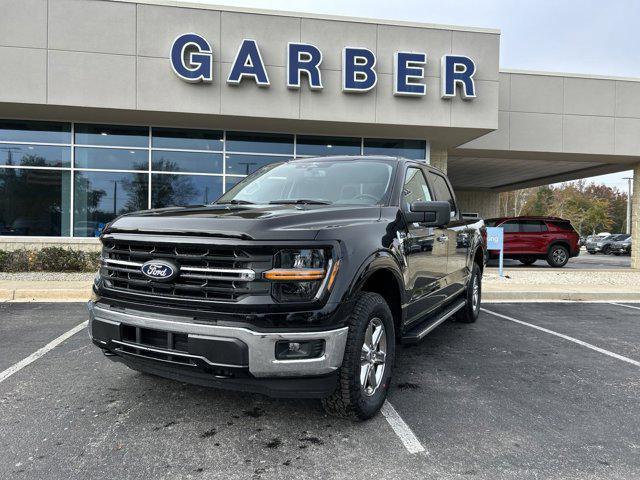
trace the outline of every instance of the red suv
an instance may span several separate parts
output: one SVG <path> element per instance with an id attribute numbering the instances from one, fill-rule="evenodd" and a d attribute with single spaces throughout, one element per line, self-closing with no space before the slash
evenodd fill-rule
<path id="1" fill-rule="evenodd" d="M 517 260 L 526 265 L 531 265 L 538 260 L 545 259 L 551 267 L 563 267 L 571 257 L 578 256 L 580 251 L 579 236 L 568 220 L 553 217 L 520 216 L 489 219 L 485 222 L 488 227 L 504 227 L 504 258 Z M 498 252 L 490 251 L 490 258 L 498 257 Z"/>

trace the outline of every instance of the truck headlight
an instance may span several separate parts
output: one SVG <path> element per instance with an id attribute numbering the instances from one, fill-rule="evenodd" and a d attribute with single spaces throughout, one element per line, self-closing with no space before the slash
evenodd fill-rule
<path id="1" fill-rule="evenodd" d="M 286 249 L 278 252 L 274 258 L 274 268 L 263 273 L 263 278 L 273 281 L 272 294 L 278 302 L 298 302 L 311 301 L 331 277 L 331 284 L 335 275 L 332 271 L 332 262 L 330 257 L 324 249 Z"/>

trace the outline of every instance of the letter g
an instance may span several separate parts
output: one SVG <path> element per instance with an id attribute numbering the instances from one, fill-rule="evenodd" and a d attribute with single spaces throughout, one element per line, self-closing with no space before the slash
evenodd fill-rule
<path id="1" fill-rule="evenodd" d="M 178 36 L 174 41 L 171 47 L 170 55 L 171 65 L 173 70 L 178 77 L 185 81 L 193 83 L 202 82 L 211 82 L 213 79 L 213 58 L 212 49 L 209 43 L 201 36 L 194 33 L 187 33 Z"/>

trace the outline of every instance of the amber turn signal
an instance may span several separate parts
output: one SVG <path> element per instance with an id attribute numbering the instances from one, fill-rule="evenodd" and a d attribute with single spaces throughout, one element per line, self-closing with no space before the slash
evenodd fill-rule
<path id="1" fill-rule="evenodd" d="M 264 272 L 263 276 L 266 279 L 276 281 L 313 281 L 322 280 L 325 276 L 326 273 L 324 269 L 309 268 L 297 269 L 287 269 L 277 268 Z"/>

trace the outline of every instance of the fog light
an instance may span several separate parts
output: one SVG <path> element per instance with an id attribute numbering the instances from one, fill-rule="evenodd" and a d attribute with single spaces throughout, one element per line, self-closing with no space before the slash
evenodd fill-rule
<path id="1" fill-rule="evenodd" d="M 279 341 L 276 343 L 275 352 L 276 359 L 281 360 L 315 358 L 317 358 L 323 355 L 325 348 L 325 341 L 321 339 L 316 340 L 304 341 Z"/>

